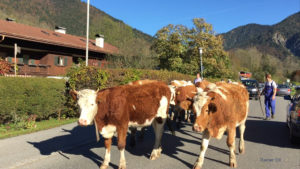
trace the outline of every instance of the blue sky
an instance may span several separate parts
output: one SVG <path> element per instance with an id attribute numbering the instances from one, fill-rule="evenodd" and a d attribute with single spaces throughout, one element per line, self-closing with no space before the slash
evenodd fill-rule
<path id="1" fill-rule="evenodd" d="M 223 33 L 231 30 L 239 26 L 245 25 L 250 23 L 254 23 L 266 25 L 276 24 L 287 17 L 295 13 L 300 11 L 300 0 L 90 0 L 90 3 L 94 6 L 115 18 L 121 20 L 132 27 L 137 29 L 152 36 L 161 28 L 169 24 L 181 24 L 189 27 L 193 27 L 192 20 L 194 18 L 204 18 L 209 23 L 213 25 L 214 30 L 218 33 Z"/>

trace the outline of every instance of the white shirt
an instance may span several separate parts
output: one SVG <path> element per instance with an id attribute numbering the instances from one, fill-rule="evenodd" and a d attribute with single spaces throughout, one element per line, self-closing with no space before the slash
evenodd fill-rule
<path id="1" fill-rule="evenodd" d="M 201 82 L 203 80 L 201 78 L 197 78 L 194 80 L 194 84 L 198 83 L 196 82 Z"/>
<path id="2" fill-rule="evenodd" d="M 266 82 L 265 85 L 266 87 L 266 85 L 271 86 L 272 84 L 273 89 L 277 88 L 277 83 L 276 85 L 275 81 L 272 80 L 271 82 Z"/>

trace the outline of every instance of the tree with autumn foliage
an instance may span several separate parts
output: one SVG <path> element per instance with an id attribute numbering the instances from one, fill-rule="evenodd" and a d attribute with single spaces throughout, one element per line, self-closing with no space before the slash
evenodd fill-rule
<path id="1" fill-rule="evenodd" d="M 193 19 L 194 27 L 190 29 L 185 26 L 181 25 L 175 25 L 175 26 L 171 24 L 161 29 L 156 33 L 154 42 L 151 48 L 157 53 L 159 60 L 159 66 L 161 69 L 165 69 L 193 75 L 200 71 L 200 60 L 199 47 L 203 47 L 203 53 L 202 57 L 204 69 L 204 77 L 213 77 L 222 78 L 231 77 L 232 73 L 230 71 L 230 63 L 227 52 L 224 51 L 223 46 L 223 40 L 221 36 L 216 36 L 211 24 L 206 23 L 204 19 L 200 18 Z"/>
<path id="2" fill-rule="evenodd" d="M 8 73 L 11 68 L 11 64 L 4 60 L 0 58 L 0 75 L 5 75 L 3 74 Z"/>

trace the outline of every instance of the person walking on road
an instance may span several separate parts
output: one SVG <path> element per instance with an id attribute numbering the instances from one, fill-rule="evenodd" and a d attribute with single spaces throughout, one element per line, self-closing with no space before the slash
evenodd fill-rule
<path id="1" fill-rule="evenodd" d="M 277 89 L 277 85 L 271 78 L 271 74 L 266 74 L 265 79 L 266 77 L 266 81 L 264 89 L 263 88 L 262 93 L 264 93 L 265 97 L 265 108 L 266 116 L 264 120 L 270 120 L 270 114 L 271 114 L 271 118 L 273 119 L 275 115 L 275 98 Z M 271 110 L 271 113 L 270 112 Z"/>

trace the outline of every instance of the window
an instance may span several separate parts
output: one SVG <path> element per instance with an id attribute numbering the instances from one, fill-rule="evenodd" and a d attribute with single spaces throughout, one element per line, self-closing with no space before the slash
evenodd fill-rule
<path id="1" fill-rule="evenodd" d="M 6 61 L 10 63 L 12 63 L 12 57 L 6 57 Z"/>
<path id="2" fill-rule="evenodd" d="M 29 61 L 28 65 L 36 65 L 35 62 L 35 60 L 33 59 L 29 59 Z"/>
<path id="3" fill-rule="evenodd" d="M 20 64 L 24 64 L 24 62 L 23 58 L 17 58 L 17 60 L 18 62 L 16 63 Z"/>
<path id="4" fill-rule="evenodd" d="M 68 58 L 66 57 L 62 58 L 64 57 L 59 56 L 55 56 L 54 59 L 54 64 L 57 66 L 67 66 L 67 64 Z"/>
<path id="5" fill-rule="evenodd" d="M 29 55 L 23 55 L 23 63 L 28 65 L 29 63 Z"/>

